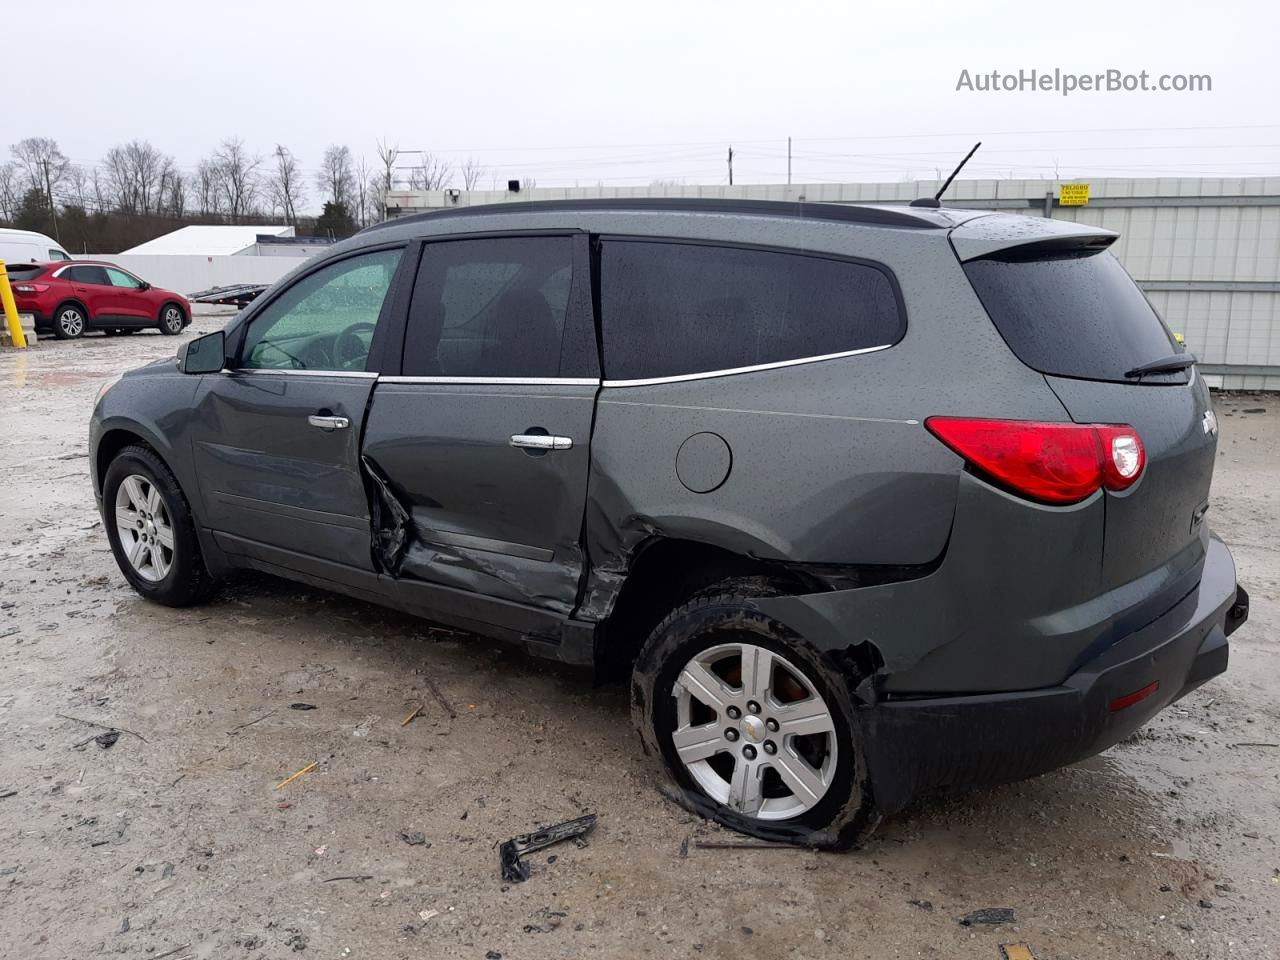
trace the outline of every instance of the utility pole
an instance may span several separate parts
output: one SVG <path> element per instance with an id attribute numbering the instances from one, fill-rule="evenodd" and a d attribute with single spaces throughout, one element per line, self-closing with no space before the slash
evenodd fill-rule
<path id="1" fill-rule="evenodd" d="M 733 185 L 733 149 L 731 144 L 728 149 L 728 179 L 729 185 Z"/>
<path id="2" fill-rule="evenodd" d="M 49 208 L 55 240 L 60 241 L 56 212 L 56 203 L 52 191 L 51 181 L 49 166 L 50 160 L 46 157 L 41 162 L 44 172 L 45 190 L 45 194 L 49 204 Z"/>
<path id="3" fill-rule="evenodd" d="M 787 140 L 788 145 L 787 150 L 787 184 L 791 186 L 792 178 L 792 138 L 789 136 Z"/>

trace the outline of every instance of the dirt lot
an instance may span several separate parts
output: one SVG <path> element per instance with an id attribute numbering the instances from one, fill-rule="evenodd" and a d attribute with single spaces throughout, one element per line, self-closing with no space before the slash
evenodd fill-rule
<path id="1" fill-rule="evenodd" d="M 133 958 L 422 957 L 977 958 L 999 958 L 999 944 L 1024 942 L 1047 958 L 1280 957 L 1280 402 L 1245 396 L 1218 397 L 1222 435 L 1211 522 L 1230 544 L 1253 601 L 1252 620 L 1234 637 L 1231 670 L 1101 757 L 1024 784 L 927 801 L 885 824 L 863 851 L 837 855 L 794 850 L 699 849 L 697 840 L 730 837 L 658 797 L 630 727 L 624 689 L 375 607 L 263 577 L 237 578 L 208 606 L 178 612 L 141 602 L 118 575 L 93 503 L 86 459 L 87 418 L 99 384 L 115 372 L 173 352 L 177 341 L 151 333 L 0 352 L 0 405 L 6 432 L 0 451 L 0 944 L 0 954 L 27 959 L 117 955 Z M 601 816 L 588 847 L 565 844 L 532 857 L 532 879 L 518 886 L 501 882 L 495 841 L 590 810 Z M 1014 924 L 963 928 L 956 918 L 980 907 L 1013 907 Z M 95 724 L 129 730 L 108 750 L 94 743 Z M 314 761 L 317 767 L 278 791 L 274 785 Z M 429 679 L 457 713 L 453 718 L 430 691 Z M 198 317 L 195 333 L 221 322 Z"/>

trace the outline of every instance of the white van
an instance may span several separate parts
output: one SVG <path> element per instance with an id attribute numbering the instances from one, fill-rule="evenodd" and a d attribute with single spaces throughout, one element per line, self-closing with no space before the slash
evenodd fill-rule
<path id="1" fill-rule="evenodd" d="M 0 259 L 7 264 L 60 261 L 73 259 L 58 242 L 42 234 L 23 230 L 0 228 Z"/>

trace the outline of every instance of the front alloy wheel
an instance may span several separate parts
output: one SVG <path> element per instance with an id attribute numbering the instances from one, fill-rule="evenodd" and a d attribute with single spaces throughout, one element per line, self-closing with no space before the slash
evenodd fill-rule
<path id="1" fill-rule="evenodd" d="M 115 523 L 121 546 L 129 564 L 141 579 L 157 584 L 167 576 L 174 563 L 176 547 L 173 526 L 167 506 L 159 490 L 146 476 L 134 474 L 125 478 L 118 486 L 115 498 Z"/>
<path id="2" fill-rule="evenodd" d="M 716 645 L 696 654 L 678 674 L 672 692 L 676 702 L 676 724 L 670 739 L 687 773 L 709 797 L 743 815 L 761 820 L 786 820 L 803 815 L 817 805 L 831 787 L 839 756 L 831 710 L 805 674 L 785 657 L 765 647 L 745 642 Z"/>

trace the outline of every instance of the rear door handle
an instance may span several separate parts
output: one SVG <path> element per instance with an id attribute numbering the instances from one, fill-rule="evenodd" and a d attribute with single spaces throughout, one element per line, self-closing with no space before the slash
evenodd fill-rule
<path id="1" fill-rule="evenodd" d="M 513 447 L 535 450 L 548 451 L 570 450 L 573 446 L 572 438 L 568 437 L 543 434 L 519 434 L 511 436 L 509 443 Z"/>
<path id="2" fill-rule="evenodd" d="M 349 427 L 350 423 L 348 417 L 336 416 L 311 415 L 307 418 L 309 425 L 328 430 L 345 429 Z"/>

